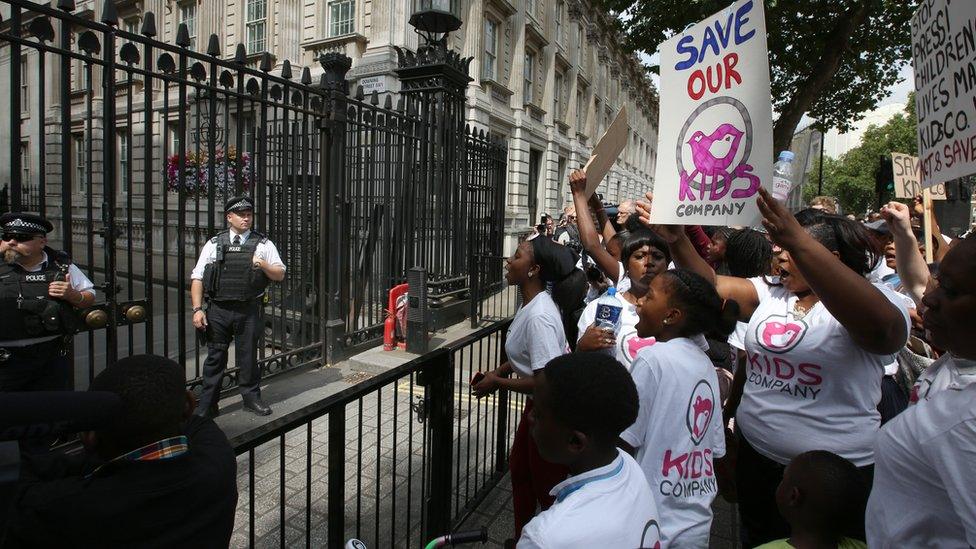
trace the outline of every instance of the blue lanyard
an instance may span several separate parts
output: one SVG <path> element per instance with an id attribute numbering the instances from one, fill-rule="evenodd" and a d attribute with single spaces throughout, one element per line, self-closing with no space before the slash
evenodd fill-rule
<path id="1" fill-rule="evenodd" d="M 557 503 L 562 501 L 567 497 L 587 484 L 594 482 L 611 478 L 615 476 L 621 472 L 623 465 L 623 459 L 618 457 L 619 462 L 614 469 L 606 473 L 584 479 L 566 486 L 557 494 L 556 501 Z"/>

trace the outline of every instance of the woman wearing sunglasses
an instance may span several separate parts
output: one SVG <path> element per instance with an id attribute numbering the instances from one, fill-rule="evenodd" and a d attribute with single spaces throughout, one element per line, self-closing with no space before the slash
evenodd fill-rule
<path id="1" fill-rule="evenodd" d="M 92 282 L 72 263 L 66 253 L 56 251 L 48 247 L 47 233 L 53 230 L 52 224 L 41 216 L 28 213 L 10 212 L 0 216 L 2 239 L 0 245 L 3 261 L 0 265 L 0 392 L 16 391 L 67 390 L 71 385 L 71 362 L 66 353 L 66 339 L 76 331 L 78 324 L 75 309 L 85 308 L 94 303 L 95 295 Z"/>

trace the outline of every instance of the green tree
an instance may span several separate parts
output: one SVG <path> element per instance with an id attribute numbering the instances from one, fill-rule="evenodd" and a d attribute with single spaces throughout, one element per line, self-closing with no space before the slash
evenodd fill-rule
<path id="1" fill-rule="evenodd" d="M 865 131 L 860 145 L 852 149 L 836 160 L 827 158 L 824 163 L 824 177 L 823 194 L 836 197 L 846 212 L 853 213 L 860 213 L 877 207 L 877 197 L 875 191 L 875 174 L 881 157 L 888 159 L 893 151 L 915 155 L 917 151 L 916 120 L 914 116 L 914 99 L 910 96 L 908 108 L 905 113 L 896 115 L 883 125 L 871 125 Z M 807 185 L 804 191 L 804 197 L 808 202 L 816 193 L 816 185 Z M 819 168 L 815 165 L 814 172 Z"/>
<path id="2" fill-rule="evenodd" d="M 896 82 L 899 67 L 911 55 L 909 22 L 918 0 L 765 0 L 767 35 L 770 62 L 772 102 L 778 118 L 774 124 L 774 151 L 787 150 L 799 122 L 805 113 L 821 122 L 822 126 L 847 131 L 861 113 L 871 110 L 887 95 L 887 89 Z M 726 8 L 730 0 L 601 0 L 609 10 L 629 15 L 623 23 L 629 49 L 651 53 L 657 50 L 659 44 L 692 23 L 699 21 Z"/>

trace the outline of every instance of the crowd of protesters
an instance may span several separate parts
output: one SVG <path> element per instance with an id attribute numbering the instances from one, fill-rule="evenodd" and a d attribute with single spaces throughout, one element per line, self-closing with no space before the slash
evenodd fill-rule
<path id="1" fill-rule="evenodd" d="M 507 280 L 521 289 L 523 303 L 513 321 L 506 344 L 507 361 L 471 387 L 477 397 L 503 388 L 529 394 L 510 460 L 516 530 L 510 545 L 523 547 L 707 547 L 714 499 L 719 495 L 737 504 L 743 547 L 976 547 L 976 540 L 976 358 L 976 236 L 949 238 L 933 223 L 935 262 L 925 262 L 920 204 L 887 203 L 878 213 L 857 220 L 839 213 L 835 199 L 819 197 L 795 214 L 762 189 L 757 201 L 763 220 L 756 228 L 657 226 L 650 222 L 650 194 L 638 201 L 624 201 L 614 213 L 596 196 L 587 196 L 585 174 L 578 170 L 569 177 L 573 200 L 558 223 L 547 216 L 507 262 Z M 617 330 L 607 330 L 594 323 L 596 300 L 612 286 L 623 303 Z"/>

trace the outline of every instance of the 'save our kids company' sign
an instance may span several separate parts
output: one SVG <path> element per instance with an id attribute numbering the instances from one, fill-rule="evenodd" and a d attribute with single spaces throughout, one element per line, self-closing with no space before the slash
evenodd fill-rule
<path id="1" fill-rule="evenodd" d="M 772 128 L 769 73 L 764 14 L 761 0 L 739 0 L 726 9 L 672 37 L 660 45 L 661 73 L 660 123 L 657 164 L 651 220 L 664 224 L 753 225 L 760 219 L 755 200 L 760 186 L 772 187 Z"/>

